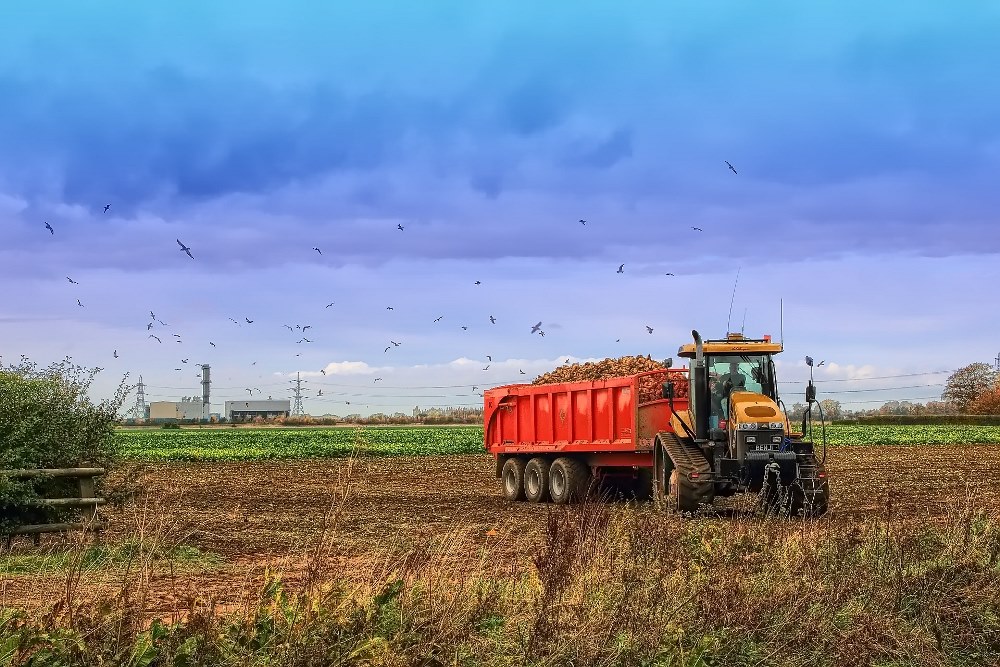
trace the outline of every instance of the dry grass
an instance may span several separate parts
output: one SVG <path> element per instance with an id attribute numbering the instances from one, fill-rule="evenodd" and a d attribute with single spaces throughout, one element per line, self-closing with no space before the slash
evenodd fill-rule
<path id="1" fill-rule="evenodd" d="M 907 520 L 889 502 L 867 517 L 850 522 L 778 520 L 737 513 L 731 517 L 688 521 L 642 506 L 597 503 L 543 510 L 539 532 L 527 535 L 517 523 L 482 537 L 460 527 L 415 541 L 387 539 L 352 561 L 349 573 L 333 555 L 343 539 L 344 512 L 356 490 L 352 463 L 337 481 L 320 531 L 300 547 L 302 565 L 290 581 L 275 571 L 248 576 L 223 606 L 215 596 L 187 587 L 163 553 L 183 543 L 187 534 L 160 506 L 146 506 L 135 513 L 128 557 L 98 573 L 84 566 L 85 542 L 70 549 L 60 592 L 32 614 L 8 608 L 0 617 L 0 665 L 483 665 L 982 665 L 1000 662 L 1000 526 L 974 495 L 926 525 Z M 168 575 L 176 583 L 169 612 L 151 603 L 151 582 Z M 529 559 L 511 557 L 522 550 Z"/>

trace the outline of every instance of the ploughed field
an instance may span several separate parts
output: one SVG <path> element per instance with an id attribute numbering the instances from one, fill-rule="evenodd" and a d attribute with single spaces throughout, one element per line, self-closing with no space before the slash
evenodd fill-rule
<path id="1" fill-rule="evenodd" d="M 156 446 L 148 461 L 136 461 L 116 474 L 143 491 L 122 509 L 102 508 L 112 527 L 101 536 L 108 544 L 151 540 L 168 547 L 183 546 L 213 557 L 211 564 L 159 568 L 148 582 L 149 607 L 167 610 L 184 600 L 210 598 L 229 605 L 276 571 L 288 582 L 302 581 L 319 562 L 327 574 L 348 579 L 366 578 L 409 552 L 433 553 L 456 568 L 492 566 L 515 572 L 529 567 L 554 506 L 507 502 L 501 497 L 492 458 L 483 453 L 437 455 L 400 455 L 389 446 L 373 452 L 371 442 L 388 442 L 390 431 L 397 438 L 416 438 L 430 448 L 429 432 L 448 439 L 443 450 L 481 438 L 481 429 L 456 427 L 435 429 L 325 429 L 370 455 L 355 458 L 279 458 L 272 449 L 264 456 L 259 445 L 243 451 L 249 460 L 170 461 L 181 450 L 163 443 L 197 441 L 197 448 L 186 450 L 190 458 L 217 458 L 209 451 L 237 458 L 232 449 L 212 450 L 213 438 L 231 439 L 244 430 L 136 431 L 125 435 Z M 946 521 L 968 505 L 1000 507 L 1000 444 L 897 444 L 890 446 L 831 446 L 826 461 L 831 484 L 831 512 L 820 521 L 843 526 L 874 525 L 888 516 L 918 525 Z M 31 605 L 57 595 L 66 584 L 65 572 L 55 569 L 48 574 L 0 575 L 3 604 Z M 752 496 L 725 500 L 715 514 L 692 520 L 725 529 L 726 523 L 754 521 Z M 606 501 L 612 511 L 652 515 L 665 522 L 692 521 L 662 512 L 652 505 L 618 500 Z M 113 569 L 86 573 L 81 582 L 86 590 L 114 591 L 122 576 Z M 288 432 L 304 438 L 311 431 L 270 432 L 279 444 Z M 60 538 L 49 536 L 40 549 L 60 549 Z M 23 553 L 36 549 L 23 540 L 14 552 Z M 137 459 L 138 445 L 132 443 L 132 458 Z M 907 428 L 885 428 L 899 435 Z"/>

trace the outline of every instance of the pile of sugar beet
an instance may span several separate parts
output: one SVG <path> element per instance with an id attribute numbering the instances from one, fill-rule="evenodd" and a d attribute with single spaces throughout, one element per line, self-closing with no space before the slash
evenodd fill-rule
<path id="1" fill-rule="evenodd" d="M 554 370 L 536 377 L 532 382 L 533 385 L 586 381 L 604 380 L 652 371 L 668 369 L 664 363 L 652 359 L 650 355 L 643 356 L 639 355 L 605 359 L 597 362 L 590 362 L 562 365 Z M 640 379 L 640 403 L 660 399 L 662 383 L 667 379 L 666 373 L 647 376 Z M 687 396 L 687 383 L 675 376 L 675 396 L 681 398 Z"/>

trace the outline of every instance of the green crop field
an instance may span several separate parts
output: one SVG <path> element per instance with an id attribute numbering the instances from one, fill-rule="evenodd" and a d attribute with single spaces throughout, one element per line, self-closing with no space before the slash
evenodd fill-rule
<path id="1" fill-rule="evenodd" d="M 291 458 L 324 458 L 345 457 L 354 453 L 360 456 L 404 456 L 465 454 L 483 452 L 482 427 L 432 427 L 300 428 L 227 428 L 163 430 L 159 429 L 121 430 L 117 434 L 126 458 L 133 460 L 156 461 L 231 461 Z"/>
<path id="2" fill-rule="evenodd" d="M 176 430 L 145 429 L 119 431 L 118 436 L 127 459 L 148 461 L 230 461 L 290 458 L 320 458 L 343 457 L 354 453 L 360 456 L 409 456 L 483 453 L 483 428 L 476 426 L 454 427 L 283 428 L 243 429 L 216 428 L 208 429 L 191 428 Z M 827 427 L 828 445 L 838 446 L 1000 443 L 1000 426 L 960 425 L 832 425 Z M 819 428 L 813 433 L 819 442 Z"/>

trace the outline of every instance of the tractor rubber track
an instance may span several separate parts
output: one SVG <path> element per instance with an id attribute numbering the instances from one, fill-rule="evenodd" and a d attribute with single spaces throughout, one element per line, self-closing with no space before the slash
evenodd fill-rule
<path id="1" fill-rule="evenodd" d="M 699 448 L 692 443 L 682 442 L 673 432 L 660 432 L 657 436 L 678 472 L 678 481 L 676 493 L 678 511 L 687 512 L 697 511 L 702 504 L 710 505 L 714 500 L 714 487 L 713 472 L 707 459 Z M 696 472 L 696 477 L 691 479 Z"/>

